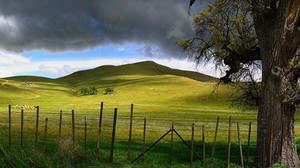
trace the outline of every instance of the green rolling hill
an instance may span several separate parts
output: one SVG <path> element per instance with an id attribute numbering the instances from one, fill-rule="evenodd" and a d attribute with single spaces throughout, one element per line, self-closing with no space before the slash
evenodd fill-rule
<path id="1" fill-rule="evenodd" d="M 132 75 L 141 76 L 153 76 L 172 75 L 180 77 L 184 77 L 198 81 L 205 82 L 216 82 L 217 80 L 216 78 L 199 73 L 190 71 L 186 71 L 174 69 L 168 68 L 170 67 L 163 66 L 151 61 L 145 61 L 147 62 L 142 62 L 117 66 L 113 66 L 109 65 L 105 66 L 101 66 L 94 69 L 79 71 L 67 76 L 58 79 L 58 80 L 67 82 L 73 84 L 78 85 L 91 84 L 94 82 L 99 82 L 103 79 L 106 79 L 112 77 L 119 77 Z"/>
<path id="2" fill-rule="evenodd" d="M 59 110 L 68 111 L 72 109 L 90 114 L 98 112 L 99 104 L 102 100 L 111 109 L 115 107 L 119 107 L 125 112 L 131 103 L 135 104 L 140 116 L 171 117 L 170 112 L 176 116 L 188 117 L 187 114 L 190 114 L 192 118 L 195 113 L 199 117 L 204 115 L 208 117 L 206 113 L 210 113 L 211 118 L 215 118 L 216 115 L 220 115 L 220 111 L 236 112 L 236 109 L 229 109 L 230 103 L 231 87 L 220 85 L 218 90 L 213 95 L 214 87 L 218 81 L 216 78 L 195 72 L 185 71 L 170 68 L 150 61 L 136 63 L 118 66 L 102 66 L 89 70 L 79 71 L 64 77 L 53 79 L 29 76 L 19 76 L 0 79 L 0 111 L 7 111 L 7 105 L 39 105 L 44 111 L 59 112 Z M 77 94 L 82 87 L 95 87 L 99 92 L 95 95 L 81 96 Z M 115 93 L 111 95 L 104 94 L 106 88 L 114 88 Z M 203 115 L 199 115 L 202 111 Z"/>

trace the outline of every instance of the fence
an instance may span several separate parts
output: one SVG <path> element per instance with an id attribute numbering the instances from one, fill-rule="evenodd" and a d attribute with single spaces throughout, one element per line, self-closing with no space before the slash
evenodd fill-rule
<path id="1" fill-rule="evenodd" d="M 64 113 L 61 111 L 58 113 L 40 113 L 40 109 L 37 105 L 34 112 L 27 112 L 25 116 L 25 110 L 21 108 L 20 112 L 13 112 L 10 104 L 8 108 L 8 120 L 2 115 L 1 125 L 8 125 L 7 129 L 3 130 L 2 134 L 7 134 L 8 147 L 11 148 L 13 145 L 12 141 L 19 141 L 21 149 L 24 147 L 24 140 L 34 139 L 34 147 L 37 152 L 39 149 L 39 144 L 42 140 L 42 150 L 45 154 L 47 150 L 47 141 L 57 141 L 58 148 L 60 148 L 64 139 L 70 138 L 73 146 L 77 143 L 83 141 L 84 150 L 87 151 L 87 142 L 96 142 L 94 149 L 88 150 L 95 150 L 95 158 L 105 157 L 101 153 L 101 143 L 110 140 L 110 146 L 108 159 L 109 163 L 114 161 L 114 153 L 116 140 L 127 142 L 127 154 L 126 158 L 127 162 L 133 164 L 138 160 L 144 160 L 145 154 L 151 150 L 155 145 L 161 141 L 165 140 L 165 142 L 170 144 L 169 149 L 169 160 L 168 162 L 171 166 L 174 155 L 174 141 L 175 137 L 179 138 L 183 145 L 190 151 L 189 158 L 190 165 L 192 165 L 195 159 L 202 161 L 209 157 L 215 158 L 218 142 L 218 140 L 226 134 L 228 135 L 228 139 L 221 139 L 227 143 L 227 167 L 230 167 L 231 157 L 232 157 L 231 144 L 236 142 L 240 148 L 238 153 L 240 162 L 242 167 L 249 164 L 249 154 L 250 148 L 252 123 L 237 122 L 233 122 L 230 116 L 226 122 L 220 122 L 219 116 L 215 121 L 195 122 L 189 123 L 186 121 L 174 121 L 159 123 L 157 121 L 152 122 L 157 119 L 135 118 L 133 114 L 134 107 L 131 103 L 129 117 L 122 117 L 118 118 L 118 108 L 114 109 L 113 117 L 103 118 L 103 102 L 101 102 L 99 113 L 99 117 L 89 116 L 76 116 L 75 111 Z M 132 149 L 135 141 L 142 141 L 142 149 L 138 155 L 133 156 Z M 195 146 L 196 141 L 201 144 L 202 151 L 200 156 L 196 151 Z M 242 139 L 247 139 L 247 143 L 244 146 L 247 152 L 243 152 Z M 210 141 L 211 153 L 207 153 L 207 145 Z M 146 145 L 147 138 L 153 143 L 147 147 Z M 40 125 L 42 117 L 44 117 L 44 124 Z M 20 134 L 17 133 L 18 128 L 20 128 Z M 171 139 L 166 139 L 168 134 Z M 142 140 L 140 140 L 140 134 L 142 134 Z M 117 130 L 117 123 L 120 125 Z M 231 124 L 236 123 L 236 127 Z M 119 138 L 116 138 L 117 133 Z M 32 134 L 25 134 L 28 132 Z"/>

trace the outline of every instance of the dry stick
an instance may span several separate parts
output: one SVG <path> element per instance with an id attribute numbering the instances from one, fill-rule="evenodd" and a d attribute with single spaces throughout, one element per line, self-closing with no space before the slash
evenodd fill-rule
<path id="1" fill-rule="evenodd" d="M 113 127 L 112 132 L 111 147 L 109 161 L 111 164 L 113 161 L 114 150 L 115 136 L 116 130 L 117 114 L 117 108 L 115 108 L 114 110 L 114 114 Z"/>
<path id="2" fill-rule="evenodd" d="M 231 115 L 229 118 L 229 122 L 228 137 L 228 148 L 227 163 L 227 168 L 230 168 L 230 155 L 231 141 L 231 124 L 232 126 Z"/>
<path id="3" fill-rule="evenodd" d="M 132 136 L 132 132 L 133 118 L 133 104 L 131 104 L 130 117 L 129 133 L 128 148 L 127 156 L 127 160 L 130 164 L 131 156 L 131 148 Z"/>
<path id="4" fill-rule="evenodd" d="M 20 137 L 21 140 L 20 145 L 22 149 L 23 145 L 23 138 L 24 124 L 24 111 L 22 108 L 21 113 L 21 137 L 20 135 L 21 139 Z"/>
<path id="5" fill-rule="evenodd" d="M 190 166 L 192 167 L 193 160 L 194 146 L 194 123 L 192 123 L 192 131 L 191 142 L 191 146 L 190 161 Z"/>
<path id="6" fill-rule="evenodd" d="M 248 137 L 247 152 L 247 156 L 246 161 L 247 163 L 245 164 L 249 165 L 249 157 L 250 145 L 251 131 L 251 122 L 249 122 L 249 126 Z"/>
<path id="7" fill-rule="evenodd" d="M 59 124 L 59 128 L 58 139 L 59 149 L 61 147 L 62 133 L 62 110 L 60 110 L 60 115 Z"/>
<path id="8" fill-rule="evenodd" d="M 84 132 L 84 145 L 85 153 L 86 155 L 87 145 L 87 117 L 85 117 L 85 121 Z"/>
<path id="9" fill-rule="evenodd" d="M 97 159 L 99 159 L 100 145 L 101 128 L 102 124 L 102 120 L 103 106 L 103 102 L 101 102 L 100 109 L 99 120 L 98 133 L 97 140 L 97 144 L 96 155 Z"/>
<path id="10" fill-rule="evenodd" d="M 214 158 L 215 152 L 216 143 L 217 137 L 218 128 L 219 122 L 219 117 L 217 117 L 217 119 L 215 131 L 214 139 L 212 151 L 212 158 Z"/>
<path id="11" fill-rule="evenodd" d="M 154 143 L 147 149 L 146 149 L 144 153 L 148 152 L 153 146 L 154 146 L 162 139 L 168 134 L 171 132 L 171 129 L 162 136 Z M 135 159 L 130 163 L 132 164 L 141 157 L 142 157 L 143 153 L 141 154 Z M 175 131 L 177 130 L 174 130 L 177 135 L 180 135 Z M 189 148 L 191 147 L 186 144 Z"/>
<path id="12" fill-rule="evenodd" d="M 240 135 L 240 129 L 239 122 L 237 122 L 237 127 L 238 139 L 239 143 L 240 155 L 241 163 L 241 167 L 244 167 L 243 155 L 242 146 Z"/>
<path id="13" fill-rule="evenodd" d="M 11 105 L 9 105 L 8 110 L 9 124 L 9 133 L 8 131 L 9 136 L 8 139 L 9 137 L 8 141 L 8 145 L 10 150 L 11 148 Z"/>
<path id="14" fill-rule="evenodd" d="M 36 109 L 36 125 L 35 140 L 35 152 L 37 152 L 38 138 L 38 134 L 39 120 L 39 106 L 37 106 Z"/>
<path id="15" fill-rule="evenodd" d="M 75 145 L 75 119 L 74 110 L 72 110 L 72 136 L 73 148 Z"/>
<path id="16" fill-rule="evenodd" d="M 173 154 L 173 144 L 174 130 L 174 121 L 172 121 L 171 132 L 171 141 L 170 154 L 170 158 L 169 162 L 170 166 L 171 166 Z"/>
<path id="17" fill-rule="evenodd" d="M 43 144 L 44 148 L 43 151 L 45 155 L 46 152 L 46 144 L 47 136 L 48 122 L 48 118 L 45 118 L 45 123 L 44 136 L 44 140 Z"/>
<path id="18" fill-rule="evenodd" d="M 203 150 L 203 162 L 205 162 L 205 157 L 206 159 L 205 153 L 206 155 L 205 148 L 205 127 L 203 124 L 202 129 L 202 136 Z"/>
<path id="19" fill-rule="evenodd" d="M 146 139 L 146 118 L 144 118 L 144 124 L 143 137 L 143 151 L 142 160 L 144 163 L 145 146 L 147 145 L 145 145 Z"/>

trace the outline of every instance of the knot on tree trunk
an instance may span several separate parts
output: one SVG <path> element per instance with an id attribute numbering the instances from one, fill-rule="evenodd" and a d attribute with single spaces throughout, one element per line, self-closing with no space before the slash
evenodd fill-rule
<path id="1" fill-rule="evenodd" d="M 283 72 L 282 68 L 275 66 L 271 69 L 271 71 L 273 76 L 276 76 L 274 77 L 279 78 L 283 76 Z"/>

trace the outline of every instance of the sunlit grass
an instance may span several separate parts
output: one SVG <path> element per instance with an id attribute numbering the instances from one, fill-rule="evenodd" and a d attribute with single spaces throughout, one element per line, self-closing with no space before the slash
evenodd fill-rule
<path id="1" fill-rule="evenodd" d="M 252 122 L 251 145 L 251 150 L 250 154 L 254 152 L 256 136 L 256 111 L 243 111 L 237 108 L 230 107 L 233 90 L 229 85 L 221 85 L 215 90 L 216 83 L 205 80 L 201 81 L 194 80 L 189 77 L 176 76 L 168 74 L 154 75 L 152 71 L 141 71 L 135 67 L 134 71 L 124 67 L 116 72 L 109 70 L 99 72 L 98 68 L 92 71 L 88 75 L 76 74 L 70 77 L 59 79 L 51 79 L 35 77 L 17 77 L 0 80 L 0 144 L 7 147 L 8 141 L 8 105 L 24 105 L 40 107 L 38 135 L 38 151 L 43 152 L 44 128 L 45 117 L 49 118 L 46 151 L 52 156 L 66 156 L 66 153 L 59 153 L 58 142 L 58 130 L 60 109 L 63 113 L 62 140 L 66 142 L 70 141 L 72 134 L 71 110 L 75 110 L 75 124 L 76 128 L 75 143 L 79 145 L 82 151 L 84 147 L 84 120 L 87 116 L 87 149 L 89 157 L 94 158 L 97 144 L 100 104 L 104 101 L 103 117 L 100 148 L 101 152 L 101 160 L 92 164 L 101 167 L 161 167 L 168 166 L 170 147 L 170 134 L 161 140 L 146 156 L 144 165 L 140 160 L 133 165 L 127 163 L 126 159 L 129 134 L 129 127 L 130 105 L 134 103 L 133 131 L 132 136 L 132 159 L 136 158 L 142 151 L 143 123 L 145 118 L 147 119 L 146 136 L 146 149 L 150 146 L 170 129 L 173 121 L 174 128 L 187 143 L 191 144 L 191 135 L 192 123 L 195 123 L 195 148 L 197 155 L 202 156 L 202 126 L 205 125 L 206 154 L 209 159 L 211 153 L 217 117 L 220 119 L 217 141 L 216 157 L 224 161 L 226 157 L 228 134 L 228 118 L 232 115 L 232 133 L 233 151 L 232 157 L 234 163 L 239 163 L 239 156 L 237 144 L 237 128 L 236 123 L 240 122 L 242 143 L 245 151 L 247 143 L 249 122 Z M 35 139 L 36 110 L 24 109 L 24 149 L 29 152 L 34 149 Z M 178 137 L 174 134 L 174 158 L 172 167 L 189 167 L 189 150 Z M 12 141 L 14 148 L 20 149 L 20 110 L 12 107 Z M 108 163 L 114 108 L 118 108 L 116 139 L 115 164 Z M 98 95 L 81 96 L 73 95 L 74 92 L 83 86 L 92 86 L 98 89 Z M 104 95 L 105 89 L 110 87 L 116 92 L 112 95 Z M 72 164 L 73 153 L 66 162 Z M 23 86 L 22 82 L 30 82 L 31 86 Z M 195 158 L 195 165 L 200 165 L 200 161 Z M 52 164 L 53 160 L 48 158 L 49 162 L 44 164 Z M 89 160 L 82 160 L 82 166 Z M 82 156 L 80 150 L 78 156 Z M 300 133 L 297 129 L 296 134 Z"/>

